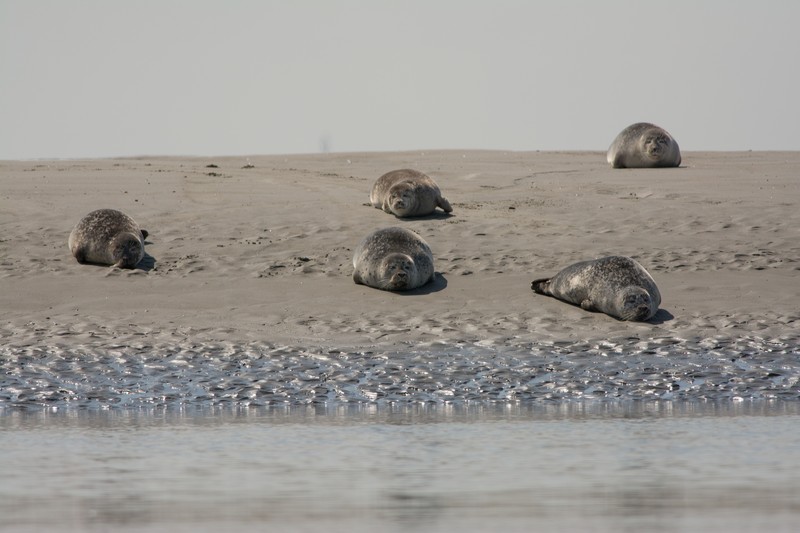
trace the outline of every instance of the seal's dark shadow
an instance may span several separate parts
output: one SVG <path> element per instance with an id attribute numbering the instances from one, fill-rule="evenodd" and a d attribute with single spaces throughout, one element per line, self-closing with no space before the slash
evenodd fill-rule
<path id="1" fill-rule="evenodd" d="M 395 216 L 398 220 L 407 221 L 411 221 L 420 220 L 424 221 L 431 220 L 441 220 L 448 219 L 454 216 L 452 213 L 446 213 L 438 210 L 428 215 L 421 216 L 405 217 L 399 217 Z"/>
<path id="2" fill-rule="evenodd" d="M 434 293 L 445 289 L 448 283 L 445 277 L 441 273 L 437 272 L 434 275 L 434 279 L 430 282 L 421 287 L 407 291 L 395 291 L 396 294 L 401 295 L 421 295 Z"/>
<path id="3" fill-rule="evenodd" d="M 403 221 L 426 220 L 441 220 L 450 218 L 456 215 L 452 213 L 448 213 L 438 210 L 428 215 L 421 216 L 401 217 L 386 212 L 381 209 L 377 210 L 383 213 L 394 216 L 395 219 Z M 371 208 L 376 209 L 371 203 L 364 203 L 363 206 Z"/>
<path id="4" fill-rule="evenodd" d="M 652 318 L 645 322 L 656 325 L 660 325 L 672 320 L 675 318 L 669 311 L 660 308 Z"/>
<path id="5" fill-rule="evenodd" d="M 140 262 L 136 266 L 137 269 L 142 270 L 148 272 L 154 269 L 156 262 L 155 258 L 150 255 L 146 253 Z"/>

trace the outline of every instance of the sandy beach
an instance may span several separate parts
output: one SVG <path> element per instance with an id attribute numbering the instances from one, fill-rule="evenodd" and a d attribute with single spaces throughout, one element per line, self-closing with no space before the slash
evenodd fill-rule
<path id="1" fill-rule="evenodd" d="M 91 160 L 0 162 L 0 284 L 0 336 L 7 349 L 49 345 L 72 346 L 147 342 L 180 346 L 217 342 L 240 343 L 254 342 L 325 349 L 390 347 L 403 348 L 458 343 L 494 346 L 548 343 L 674 340 L 693 343 L 752 337 L 792 342 L 798 339 L 800 276 L 799 152 L 686 153 L 681 168 L 613 170 L 600 152 L 421 151 L 417 152 L 231 157 L 151 157 Z M 650 323 L 627 323 L 532 293 L 529 282 L 577 261 L 615 254 L 631 256 L 650 270 L 664 298 L 658 315 Z M 394 225 L 413 228 L 431 244 L 438 278 L 432 285 L 409 294 L 384 292 L 352 283 L 352 250 L 373 229 Z M 150 234 L 141 266 L 133 271 L 78 264 L 67 249 L 67 236 L 80 217 L 97 208 L 116 208 L 129 214 Z M 454 206 L 453 215 L 400 220 L 368 205 L 370 187 L 380 174 L 396 168 L 417 168 L 433 177 Z"/>

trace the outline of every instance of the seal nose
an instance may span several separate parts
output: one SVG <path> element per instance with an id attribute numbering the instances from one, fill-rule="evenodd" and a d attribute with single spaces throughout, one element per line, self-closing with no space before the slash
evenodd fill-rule
<path id="1" fill-rule="evenodd" d="M 399 273 L 392 277 L 391 284 L 395 289 L 402 289 L 408 286 L 409 280 L 405 273 Z"/>
<path id="2" fill-rule="evenodd" d="M 400 287 L 405 287 L 408 283 L 408 274 L 404 271 L 397 271 L 392 277 L 392 282 L 395 286 Z"/>

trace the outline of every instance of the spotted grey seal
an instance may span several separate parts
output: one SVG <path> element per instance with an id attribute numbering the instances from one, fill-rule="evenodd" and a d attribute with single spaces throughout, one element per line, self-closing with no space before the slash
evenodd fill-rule
<path id="1" fill-rule="evenodd" d="M 636 168 L 677 167 L 681 162 L 681 156 L 679 146 L 672 136 L 665 130 L 655 125 L 641 122 L 633 124 L 624 129 L 613 141 L 607 153 L 607 161 L 614 168 Z"/>
<path id="2" fill-rule="evenodd" d="M 388 172 L 377 179 L 372 188 L 370 196 L 370 201 L 373 206 L 386 212 L 401 217 L 425 216 L 434 212 L 437 206 L 447 213 L 452 212 L 452 208 L 448 200 L 442 196 L 440 189 L 434 180 L 425 174 L 415 170 L 407 169 L 401 169 Z"/>
<path id="3" fill-rule="evenodd" d="M 149 233 L 145 230 L 141 230 L 135 221 L 129 216 L 119 211 L 111 209 L 100 209 L 92 212 L 83 217 L 76 225 L 69 235 L 68 243 L 70 251 L 79 263 L 89 263 L 105 265 L 111 265 L 124 268 L 133 268 L 144 258 L 144 240 Z"/>
<path id="4" fill-rule="evenodd" d="M 579 306 L 585 310 L 602 312 L 621 320 L 647 321 L 655 315 L 661 302 L 660 293 L 652 277 L 640 264 L 631 258 L 619 256 L 611 256 L 595 260 L 579 262 L 563 269 L 551 278 L 539 279 L 532 282 L 532 289 L 538 293 L 548 295 Z"/>
<path id="5" fill-rule="evenodd" d="M 433 256 L 429 245 L 415 232 L 399 227 L 390 227 L 377 230 L 366 236 L 355 249 L 353 260 L 354 269 L 353 280 L 357 283 L 384 290 L 395 291 L 411 290 L 423 286 L 434 278 Z"/>

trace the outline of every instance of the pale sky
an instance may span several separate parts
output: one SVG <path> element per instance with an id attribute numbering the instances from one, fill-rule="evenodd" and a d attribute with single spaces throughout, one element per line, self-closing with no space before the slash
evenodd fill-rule
<path id="1" fill-rule="evenodd" d="M 795 0 L 727 1 L 513 0 L 218 0 L 0 0 L 0 159 L 108 157 L 135 155 L 233 155 L 433 149 L 605 150 L 619 131 L 634 121 L 652 121 L 671 132 L 683 150 L 800 150 L 800 3 Z"/>

